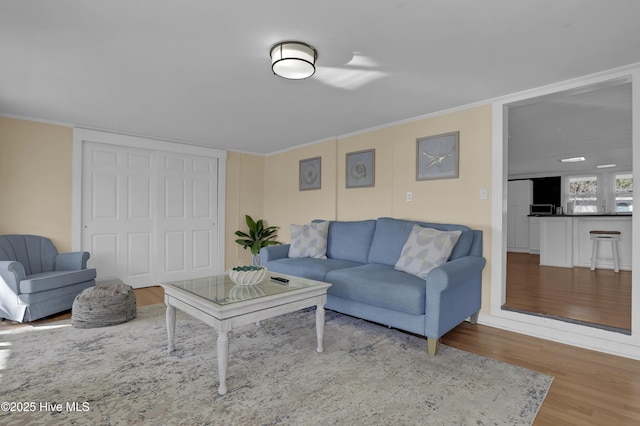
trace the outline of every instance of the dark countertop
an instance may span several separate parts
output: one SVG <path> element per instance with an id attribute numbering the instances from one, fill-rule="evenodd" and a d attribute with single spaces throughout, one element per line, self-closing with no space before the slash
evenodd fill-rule
<path id="1" fill-rule="evenodd" d="M 595 213 L 595 214 L 590 213 L 588 214 L 567 214 L 559 215 L 553 214 L 554 215 L 535 214 L 531 214 L 527 216 L 529 217 L 585 217 L 632 217 L 632 213 L 607 214 L 599 214 Z"/>

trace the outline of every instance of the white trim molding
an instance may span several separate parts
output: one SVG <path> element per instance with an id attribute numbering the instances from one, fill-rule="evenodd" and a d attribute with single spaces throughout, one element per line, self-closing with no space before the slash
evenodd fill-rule
<path id="1" fill-rule="evenodd" d="M 507 105 L 530 98 L 585 86 L 623 77 L 632 77 L 632 131 L 633 160 L 634 164 L 640 164 L 640 64 L 635 65 L 551 85 L 497 99 L 492 102 L 492 156 L 493 168 L 492 189 L 494 196 L 492 202 L 492 249 L 490 314 L 480 314 L 479 323 L 490 326 L 597 351 L 640 360 L 640 274 L 632 274 L 632 322 L 630 335 L 558 320 L 504 310 L 501 308 L 506 299 L 506 225 L 507 208 L 506 189 L 508 173 L 506 133 L 507 117 Z M 633 232 L 632 241 L 633 253 L 640 253 L 640 232 Z M 640 272 L 640 256 L 632 256 L 632 270 Z M 632 228 L 640 231 L 640 218 L 635 214 L 632 219 Z M 634 199 L 634 211 L 640 212 L 640 199 Z M 634 180 L 640 181 L 640 172 L 634 167 Z"/>

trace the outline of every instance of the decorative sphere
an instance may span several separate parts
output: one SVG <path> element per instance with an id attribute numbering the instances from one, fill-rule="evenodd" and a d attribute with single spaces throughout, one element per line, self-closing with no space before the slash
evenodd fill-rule
<path id="1" fill-rule="evenodd" d="M 263 267 L 253 266 L 238 266 L 240 267 L 235 267 L 229 270 L 228 274 L 230 278 L 235 284 L 240 285 L 253 285 L 261 282 L 265 279 L 267 272 L 267 268 Z"/>

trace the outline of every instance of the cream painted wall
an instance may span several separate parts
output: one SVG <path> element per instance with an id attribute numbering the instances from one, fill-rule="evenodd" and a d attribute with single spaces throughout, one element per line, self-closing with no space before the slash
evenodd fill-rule
<path id="1" fill-rule="evenodd" d="M 227 155 L 226 198 L 226 224 L 225 247 L 225 269 L 239 265 L 251 265 L 252 257 L 250 250 L 246 249 L 235 243 L 235 231 L 240 230 L 247 233 L 248 229 L 244 215 L 250 215 L 254 220 L 263 219 L 263 205 L 264 201 L 263 180 L 265 172 L 264 165 L 264 157 L 233 152 L 229 151 Z"/>
<path id="2" fill-rule="evenodd" d="M 357 220 L 365 218 L 389 217 L 393 215 L 393 180 L 394 132 L 394 128 L 388 128 L 373 132 L 362 134 L 339 140 L 337 159 L 338 166 L 337 173 L 338 190 L 337 195 L 337 219 L 342 220 Z M 346 154 L 375 148 L 375 186 L 366 188 L 346 188 Z"/>
<path id="3" fill-rule="evenodd" d="M 427 218 L 432 221 L 464 224 L 475 229 L 483 230 L 485 239 L 484 256 L 489 255 L 490 247 L 487 243 L 490 237 L 491 213 L 491 201 L 480 199 L 480 187 L 491 188 L 491 106 L 483 106 L 410 123 L 396 128 L 394 143 L 394 161 L 393 185 L 394 189 L 393 210 L 394 217 L 416 219 Z M 416 181 L 415 159 L 417 138 L 456 131 L 460 131 L 459 150 L 459 177 L 455 179 Z M 406 202 L 406 191 L 413 192 L 413 202 Z"/>
<path id="4" fill-rule="evenodd" d="M 428 118 L 292 150 L 267 157 L 265 163 L 265 180 L 264 215 L 272 224 L 282 227 L 281 241 L 290 241 L 289 223 L 302 224 L 316 218 L 346 220 L 368 219 L 384 216 L 438 222 L 464 224 L 474 229 L 482 229 L 484 241 L 483 252 L 488 263 L 483 272 L 483 312 L 489 312 L 491 274 L 491 202 L 480 198 L 480 188 L 491 188 L 491 106 L 487 105 Z M 452 131 L 460 131 L 459 179 L 416 181 L 416 139 Z M 374 148 L 375 150 L 375 188 L 345 189 L 346 153 Z M 315 156 L 322 156 L 322 189 L 317 191 L 298 191 L 298 160 Z M 405 194 L 410 191 L 413 195 L 413 202 L 407 202 Z"/>
<path id="5" fill-rule="evenodd" d="M 487 105 L 299 148 L 267 157 L 231 152 L 227 156 L 225 252 L 225 267 L 251 263 L 251 253 L 236 244 L 234 232 L 238 229 L 246 230 L 245 214 L 264 219 L 267 225 L 280 226 L 279 241 L 290 241 L 289 224 L 303 224 L 315 219 L 355 220 L 385 216 L 440 222 L 461 223 L 484 231 L 484 255 L 489 262 L 483 273 L 483 311 L 488 310 L 490 282 L 491 211 L 489 200 L 479 200 L 480 187 L 491 187 L 491 107 Z M 12 203 L 0 203 L 0 233 L 33 233 L 49 236 L 62 252 L 71 248 L 71 198 L 72 128 L 41 123 L 0 117 L 0 191 L 3 199 L 11 199 Z M 415 180 L 415 155 L 417 138 L 460 130 L 460 178 L 419 182 Z M 375 188 L 345 189 L 345 153 L 372 148 L 376 150 Z M 298 191 L 299 161 L 317 156 L 322 158 L 321 190 Z M 412 191 L 414 202 L 406 202 L 406 191 Z"/>
<path id="6" fill-rule="evenodd" d="M 60 252 L 71 251 L 71 199 L 72 177 L 72 129 L 68 127 L 0 117 L 0 196 L 2 200 L 0 204 L 0 234 L 33 234 L 49 237 Z"/>
<path id="7" fill-rule="evenodd" d="M 284 242 L 290 241 L 289 224 L 303 224 L 315 219 L 335 220 L 337 204 L 336 187 L 336 173 L 337 161 L 336 157 L 337 141 L 330 141 L 309 146 L 266 157 L 265 162 L 264 187 L 264 217 L 270 224 L 280 227 L 278 240 Z M 313 190 L 299 191 L 299 162 L 301 160 L 321 156 L 321 189 Z"/>
<path id="8" fill-rule="evenodd" d="M 19 233 L 29 233 L 50 237 L 60 252 L 71 251 L 72 162 L 73 128 L 5 117 L 0 117 L 0 195 L 3 201 L 0 205 L 0 234 Z M 264 157 L 230 152 L 227 157 L 225 243 L 225 268 L 241 264 L 251 264 L 251 254 L 235 243 L 234 230 L 245 228 L 244 215 L 249 214 L 256 218 L 262 216 L 264 163 Z"/>

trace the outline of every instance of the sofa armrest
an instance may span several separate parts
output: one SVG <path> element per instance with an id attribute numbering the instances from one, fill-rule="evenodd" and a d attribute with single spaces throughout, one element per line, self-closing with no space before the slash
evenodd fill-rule
<path id="1" fill-rule="evenodd" d="M 22 264 L 16 261 L 0 261 L 0 280 L 4 282 L 9 289 L 16 295 L 20 294 L 19 284 L 21 281 L 26 279 L 26 276 L 24 268 Z"/>
<path id="2" fill-rule="evenodd" d="M 447 262 L 435 268 L 428 273 L 427 278 L 427 288 L 433 291 L 443 292 L 453 287 L 460 285 L 465 282 L 471 277 L 481 273 L 486 263 L 486 259 L 482 257 L 472 256 L 467 256 L 451 261 Z"/>
<path id="3" fill-rule="evenodd" d="M 87 269 L 86 264 L 91 255 L 87 252 L 70 252 L 68 253 L 61 253 L 56 256 L 55 261 L 55 265 L 54 270 L 59 271 L 67 271 Z"/>
<path id="4" fill-rule="evenodd" d="M 468 318 L 479 312 L 481 307 L 482 289 L 482 271 L 486 263 L 484 257 L 474 256 L 466 256 L 446 263 L 430 271 L 426 280 L 425 323 L 425 336 L 437 342 L 440 337 Z"/>
<path id="5" fill-rule="evenodd" d="M 262 248 L 259 254 L 263 265 L 270 261 L 283 258 L 287 258 L 289 250 L 290 244 L 285 244 L 283 245 L 278 245 L 270 246 Z"/>

